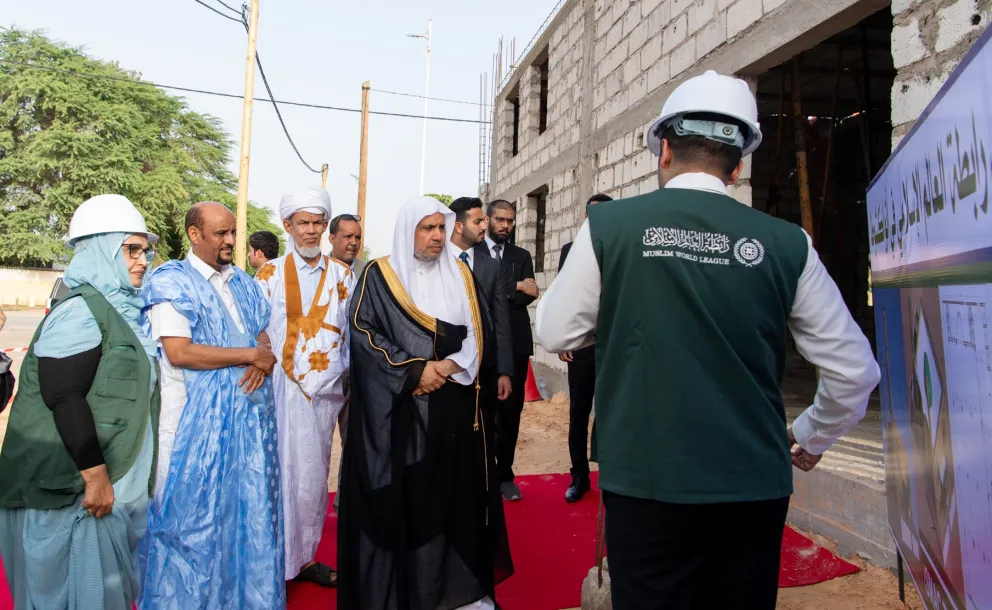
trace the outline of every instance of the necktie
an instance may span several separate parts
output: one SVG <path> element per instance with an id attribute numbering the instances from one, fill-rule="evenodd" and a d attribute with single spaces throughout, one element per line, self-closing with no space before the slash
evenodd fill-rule
<path id="1" fill-rule="evenodd" d="M 502 245 L 495 245 L 494 247 L 495 257 L 497 261 L 501 263 L 502 258 L 501 255 Z"/>
<path id="2" fill-rule="evenodd" d="M 467 266 L 469 265 L 469 261 L 467 252 L 463 252 L 459 255 L 459 259 Z"/>

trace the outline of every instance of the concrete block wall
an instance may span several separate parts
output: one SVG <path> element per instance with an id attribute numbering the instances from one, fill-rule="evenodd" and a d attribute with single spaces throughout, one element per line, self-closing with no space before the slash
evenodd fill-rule
<path id="1" fill-rule="evenodd" d="M 494 140 L 493 162 L 490 191 L 498 194 L 517 183 L 564 150 L 578 142 L 579 134 L 579 116 L 582 110 L 583 99 L 580 75 L 584 60 L 582 35 L 584 28 L 584 15 L 580 7 L 573 3 L 562 8 L 563 17 L 552 32 L 547 47 L 549 60 L 548 113 L 546 130 L 539 134 L 540 70 L 538 65 L 526 64 L 517 68 L 520 74 L 514 86 L 520 101 L 518 124 L 518 154 L 512 155 L 512 142 L 514 117 L 513 106 L 505 96 L 498 99 Z"/>
<path id="2" fill-rule="evenodd" d="M 989 24 L 992 17 L 992 0 L 894 0 L 891 5 L 893 24 L 891 47 L 894 65 L 897 70 L 891 97 L 892 104 L 893 150 L 912 127 L 916 119 L 928 105 L 963 57 Z"/>

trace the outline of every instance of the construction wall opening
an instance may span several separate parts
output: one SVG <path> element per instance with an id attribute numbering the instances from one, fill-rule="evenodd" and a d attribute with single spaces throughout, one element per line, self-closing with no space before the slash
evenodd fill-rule
<path id="1" fill-rule="evenodd" d="M 547 185 L 545 185 L 528 195 L 527 200 L 527 209 L 534 210 L 535 222 L 535 244 L 534 267 L 535 272 L 538 273 L 545 271 L 546 235 L 546 206 L 549 189 Z"/>
<path id="2" fill-rule="evenodd" d="M 890 48 L 893 23 L 890 11 L 886 8 L 758 77 L 757 94 L 764 143 L 754 155 L 751 178 L 753 207 L 769 214 L 802 225 L 811 233 L 817 252 L 840 289 L 850 311 L 874 345 L 874 321 L 870 298 L 870 276 L 867 229 L 866 187 L 890 154 L 892 135 L 890 94 L 895 74 Z M 815 371 L 795 353 L 788 375 L 815 384 Z M 798 161 L 805 149 L 805 172 Z"/>
<path id="3" fill-rule="evenodd" d="M 507 101 L 512 107 L 512 130 L 511 155 L 515 156 L 519 153 L 520 147 L 520 110 L 521 112 L 520 101 L 519 86 L 508 94 Z"/>

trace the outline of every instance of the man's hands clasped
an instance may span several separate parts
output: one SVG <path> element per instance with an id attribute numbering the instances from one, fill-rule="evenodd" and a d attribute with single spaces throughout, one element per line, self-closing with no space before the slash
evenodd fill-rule
<path id="1" fill-rule="evenodd" d="M 247 367 L 243 376 L 239 384 L 243 389 L 246 394 L 250 394 L 261 388 L 264 384 L 265 378 L 271 374 L 277 361 L 268 344 L 264 343 L 260 343 L 254 350 L 254 356 L 251 362 Z"/>
<path id="2" fill-rule="evenodd" d="M 447 378 L 461 370 L 457 364 L 450 360 L 445 360 L 441 361 L 427 361 L 417 387 L 413 392 L 414 396 L 419 396 L 429 394 L 434 392 L 441 388 L 446 382 Z"/>

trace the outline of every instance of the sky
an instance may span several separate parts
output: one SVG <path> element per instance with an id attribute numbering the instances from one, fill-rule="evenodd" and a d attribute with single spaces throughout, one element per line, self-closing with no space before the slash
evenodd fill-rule
<path id="1" fill-rule="evenodd" d="M 521 51 L 556 4 L 556 0 L 503 0 L 494 3 L 475 0 L 368 0 L 357 2 L 306 0 L 260 0 L 258 51 L 276 98 L 360 109 L 362 82 L 371 80 L 370 110 L 414 114 L 417 118 L 370 116 L 365 244 L 376 257 L 390 252 L 396 210 L 419 192 L 423 99 L 382 94 L 374 89 L 424 95 L 426 42 L 405 35 L 426 32 L 428 19 L 433 19 L 430 96 L 478 103 L 480 73 L 489 72 L 500 36 L 516 40 Z M 80 48 L 93 57 L 115 62 L 157 83 L 239 94 L 243 93 L 247 37 L 242 27 L 220 17 L 191 0 L 91 0 L 84 2 L 61 0 L 0 0 L 0 25 L 43 31 L 51 38 Z M 334 213 L 355 213 L 359 175 L 360 114 L 280 106 L 286 124 L 303 157 L 313 168 L 329 163 L 328 185 Z M 249 199 L 275 211 L 283 194 L 320 184 L 320 175 L 310 173 L 295 156 L 269 103 L 255 103 L 249 178 Z M 427 130 L 425 191 L 462 196 L 478 194 L 479 125 L 430 121 Z M 183 94 L 191 110 L 218 117 L 234 142 L 230 170 L 237 176 L 242 116 L 242 101 L 192 94 Z M 479 106 L 431 101 L 427 114 L 478 120 Z M 257 74 L 255 96 L 268 97 Z M 237 8 L 242 0 L 227 0 Z"/>

